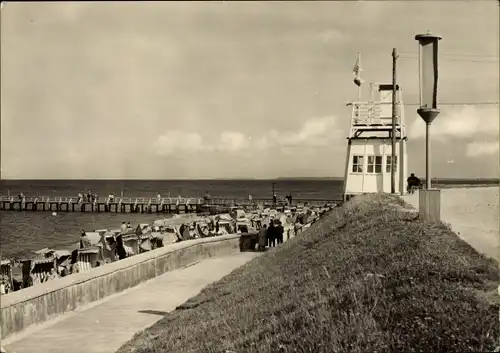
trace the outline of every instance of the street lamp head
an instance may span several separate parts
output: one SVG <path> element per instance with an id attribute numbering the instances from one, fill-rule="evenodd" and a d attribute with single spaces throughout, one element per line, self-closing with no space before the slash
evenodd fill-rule
<path id="1" fill-rule="evenodd" d="M 427 125 L 430 125 L 438 115 L 439 115 L 440 111 L 439 109 L 429 108 L 419 108 L 421 109 L 417 109 L 417 112 Z"/>

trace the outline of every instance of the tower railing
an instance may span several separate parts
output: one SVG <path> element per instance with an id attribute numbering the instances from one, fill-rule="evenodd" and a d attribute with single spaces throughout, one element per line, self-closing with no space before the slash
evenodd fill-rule
<path id="1" fill-rule="evenodd" d="M 351 114 L 351 132 L 353 135 L 355 131 L 359 129 L 367 128 L 375 130 L 386 129 L 392 126 L 392 102 L 354 102 L 347 104 L 352 107 Z M 397 129 L 400 129 L 403 135 L 405 135 L 405 127 L 403 103 L 402 101 L 397 102 L 396 113 L 397 114 L 396 121 Z"/>
<path id="2" fill-rule="evenodd" d="M 354 102 L 349 104 L 353 105 L 352 106 L 352 121 L 353 125 L 361 124 L 361 125 L 384 124 L 392 125 L 392 103 L 378 102 Z M 399 124 L 400 120 L 403 103 L 398 101 L 397 105 L 396 110 L 398 118 L 396 123 Z"/>

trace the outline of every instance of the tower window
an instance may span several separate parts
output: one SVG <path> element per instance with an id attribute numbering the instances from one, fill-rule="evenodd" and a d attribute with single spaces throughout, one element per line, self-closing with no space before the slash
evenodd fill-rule
<path id="1" fill-rule="evenodd" d="M 364 159 L 364 158 L 365 157 L 361 156 L 354 155 L 353 158 L 352 172 L 355 173 L 363 173 Z"/>
<path id="2" fill-rule="evenodd" d="M 392 156 L 386 156 L 386 173 L 391 173 L 391 166 Z M 395 171 L 396 173 L 398 169 L 397 166 L 397 156 L 395 156 Z"/>
<path id="3" fill-rule="evenodd" d="M 382 156 L 368 156 L 368 160 L 367 171 L 369 173 L 382 173 Z"/>

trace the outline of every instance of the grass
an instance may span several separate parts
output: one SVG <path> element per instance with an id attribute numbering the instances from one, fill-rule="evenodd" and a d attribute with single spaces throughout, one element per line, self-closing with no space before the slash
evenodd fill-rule
<path id="1" fill-rule="evenodd" d="M 253 260 L 205 289 L 198 295 L 151 327 L 138 334 L 120 349 L 118 353 L 256 352 L 326 352 L 455 352 L 492 351 L 499 344 L 499 298 L 496 290 L 499 279 L 498 264 L 493 260 L 485 258 L 456 236 L 446 225 L 423 223 L 414 212 L 407 212 L 405 204 L 398 198 L 387 195 L 370 195 L 356 198 L 328 214 L 299 236 Z"/>

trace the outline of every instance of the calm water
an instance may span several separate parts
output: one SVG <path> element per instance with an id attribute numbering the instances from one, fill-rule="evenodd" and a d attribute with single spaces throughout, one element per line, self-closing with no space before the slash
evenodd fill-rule
<path id="1" fill-rule="evenodd" d="M 263 180 L 175 181 L 145 181 L 95 180 L 70 181 L 64 180 L 35 180 L 31 181 L 3 180 L 0 184 L 0 195 L 16 195 L 21 192 L 28 196 L 36 195 L 47 196 L 76 196 L 78 192 L 90 190 L 104 196 L 111 192 L 119 196 L 122 190 L 125 196 L 155 197 L 159 191 L 164 197 L 169 193 L 173 196 L 181 195 L 194 197 L 203 196 L 207 190 L 213 197 L 246 198 L 250 192 L 255 199 L 264 198 L 271 198 L 273 181 L 278 196 L 284 196 L 290 192 L 295 198 L 316 199 L 335 199 L 341 196 L 342 181 L 334 180 L 279 180 L 267 181 Z M 147 223 L 164 216 L 152 214 L 74 213 L 59 213 L 55 217 L 49 212 L 0 212 L 0 249 L 2 257 L 18 257 L 30 255 L 32 251 L 46 247 L 59 248 L 72 248 L 78 242 L 81 229 L 118 228 L 122 221 L 130 222 L 134 224 Z"/>

